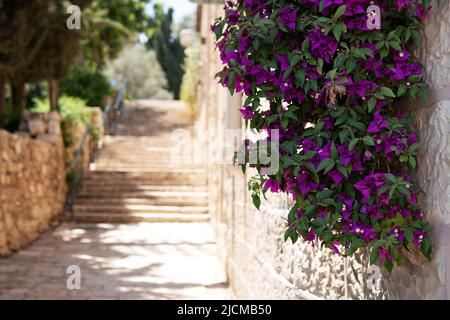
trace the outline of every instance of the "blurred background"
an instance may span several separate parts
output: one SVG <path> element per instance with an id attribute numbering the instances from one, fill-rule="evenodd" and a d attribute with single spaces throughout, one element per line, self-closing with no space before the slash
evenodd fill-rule
<path id="1" fill-rule="evenodd" d="M 68 2 L 44 0 L 40 1 L 0 1 L 0 107 L 0 127 L 12 132 L 19 130 L 21 111 L 70 110 L 70 114 L 82 112 L 83 108 L 71 108 L 76 103 L 83 104 L 87 107 L 104 107 L 107 98 L 123 78 L 127 78 L 127 98 L 182 99 L 192 104 L 191 88 L 194 82 L 192 69 L 198 64 L 197 45 L 192 32 L 195 28 L 197 4 L 188 0 L 154 1 L 145 0 L 105 1 L 87 0 L 71 1 L 81 8 L 81 30 L 69 30 L 66 25 Z M 185 49 L 180 42 L 183 35 L 188 38 L 190 49 Z M 64 118 L 72 116 L 65 112 Z M 74 116 L 79 122 L 81 117 Z"/>

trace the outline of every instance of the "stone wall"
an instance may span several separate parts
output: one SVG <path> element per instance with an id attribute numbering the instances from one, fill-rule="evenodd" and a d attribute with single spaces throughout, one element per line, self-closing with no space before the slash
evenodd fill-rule
<path id="1" fill-rule="evenodd" d="M 27 245 L 49 227 L 51 220 L 61 213 L 65 202 L 67 189 L 64 156 L 64 150 L 60 128 L 60 119 L 57 112 L 43 116 L 46 121 L 38 121 L 36 117 L 30 126 L 28 133 L 22 132 L 18 134 L 12 134 L 0 129 L 0 256 L 5 256 Z M 36 139 L 30 138 L 30 130 L 32 135 Z"/>
<path id="2" fill-rule="evenodd" d="M 216 156 L 221 152 L 213 147 L 224 140 L 225 130 L 242 128 L 238 111 L 242 102 L 238 97 L 232 97 L 214 81 L 214 76 L 221 68 L 219 57 L 214 45 L 214 38 L 209 29 L 215 18 L 221 15 L 223 6 L 215 4 L 202 4 L 199 28 L 202 40 L 201 54 L 202 58 L 202 80 L 199 92 L 200 96 L 199 125 L 200 131 L 206 134 L 203 158 L 209 162 L 210 210 L 219 245 L 221 258 L 226 267 L 231 287 L 238 298 L 295 299 L 450 299 L 450 271 L 446 271 L 450 263 L 450 254 L 447 250 L 450 244 L 450 192 L 449 181 L 450 148 L 449 137 L 450 101 L 440 101 L 426 108 L 413 110 L 422 148 L 417 179 L 426 195 L 422 199 L 426 218 L 433 224 L 435 249 L 433 262 L 418 260 L 418 256 L 411 255 L 403 267 L 397 268 L 390 274 L 382 273 L 380 286 L 372 290 L 367 284 L 373 270 L 368 268 L 367 255 L 363 252 L 351 259 L 343 259 L 331 253 L 300 242 L 294 245 L 283 240 L 286 216 L 290 204 L 284 195 L 271 195 L 268 201 L 264 201 L 260 212 L 253 208 L 247 189 L 247 179 L 240 170 L 229 165 L 221 165 Z M 429 83 L 435 88 L 450 86 L 450 3 L 446 2 L 441 8 L 435 8 L 428 19 L 423 47 L 420 53 L 427 67 Z"/>

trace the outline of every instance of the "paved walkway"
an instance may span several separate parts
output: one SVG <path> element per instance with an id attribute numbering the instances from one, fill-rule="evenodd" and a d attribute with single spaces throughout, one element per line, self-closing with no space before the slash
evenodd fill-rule
<path id="1" fill-rule="evenodd" d="M 0 259 L 0 299 L 226 299 L 231 297 L 227 287 L 225 273 L 217 255 L 213 232 L 207 222 L 143 222 L 124 224 L 111 224 L 106 222 L 87 223 L 79 222 L 65 223 L 45 234 L 27 248 L 6 259 Z M 146 146 L 167 145 L 168 135 L 178 127 L 189 127 L 180 104 L 171 102 L 142 101 L 127 107 L 118 127 L 118 137 L 110 138 L 97 163 L 102 169 L 119 170 L 140 169 L 150 170 L 146 166 L 167 163 L 161 159 L 161 153 L 150 152 L 150 155 L 136 156 L 135 152 L 143 152 L 134 148 L 128 152 L 123 145 L 123 139 L 127 140 L 125 146 L 137 141 L 144 141 Z M 125 199 L 158 205 L 164 215 L 170 214 L 165 209 L 169 204 L 163 194 L 157 196 L 145 194 L 140 190 L 145 182 L 140 182 L 133 192 L 133 199 Z M 73 274 L 66 274 L 70 266 L 80 271 L 80 289 L 70 289 L 76 282 Z M 152 181 L 152 188 L 169 183 L 166 177 Z M 97 186 L 102 190 L 123 184 L 106 182 Z M 184 200 L 178 205 L 186 206 L 186 194 L 176 201 Z M 117 208 L 107 208 L 104 217 Z M 129 210 L 117 214 L 130 215 L 134 213 Z M 185 187 L 191 191 L 194 187 L 189 184 Z M 145 210 L 151 210 L 152 206 L 146 204 Z M 191 217 L 189 212 L 179 211 Z M 127 208 L 136 208 L 127 203 Z M 193 199 L 189 204 L 200 201 Z M 91 189 L 89 194 L 97 190 Z M 101 202 L 99 197 L 96 202 Z"/>
<path id="2" fill-rule="evenodd" d="M 64 224 L 54 230 L 48 232 L 30 246 L 7 259 L 0 260 L 0 299 L 225 299 L 230 298 L 226 283 L 226 278 L 221 265 L 216 255 L 216 248 L 211 230 L 206 223 L 140 223 L 123 225 L 103 224 Z M 67 285 L 68 276 L 67 269 L 71 265 L 79 266 L 81 273 L 81 290 L 68 290 Z"/>

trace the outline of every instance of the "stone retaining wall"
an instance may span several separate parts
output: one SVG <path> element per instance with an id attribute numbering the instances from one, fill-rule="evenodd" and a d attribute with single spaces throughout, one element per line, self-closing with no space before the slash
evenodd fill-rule
<path id="1" fill-rule="evenodd" d="M 6 256 L 30 243 L 49 227 L 51 220 L 61 213 L 65 202 L 67 190 L 64 157 L 64 149 L 59 126 L 59 118 L 58 114 L 48 115 L 49 119 L 48 128 L 41 127 L 35 128 L 39 133 L 36 139 L 32 139 L 27 133 L 13 134 L 0 130 L 0 256 Z M 49 127 L 53 128 L 49 133 Z"/>

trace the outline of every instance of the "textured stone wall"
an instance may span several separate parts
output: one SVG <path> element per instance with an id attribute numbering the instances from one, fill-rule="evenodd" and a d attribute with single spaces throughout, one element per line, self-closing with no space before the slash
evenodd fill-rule
<path id="1" fill-rule="evenodd" d="M 54 115 L 49 118 L 57 123 L 54 127 L 56 131 L 49 135 L 48 130 L 40 133 L 41 139 L 32 139 L 27 133 L 13 134 L 0 130 L 0 256 L 5 256 L 27 245 L 48 228 L 52 219 L 62 211 L 67 191 L 64 158 L 64 150 L 59 125 L 59 118 Z"/>
<path id="2" fill-rule="evenodd" d="M 450 263 L 450 226 L 450 169 L 450 148 L 449 137 L 450 101 L 441 101 L 433 105 L 412 111 L 422 147 L 417 179 L 425 194 L 421 199 L 426 217 L 434 226 L 435 255 L 432 262 L 423 261 L 418 254 L 409 256 L 403 267 L 394 269 L 392 274 L 382 273 L 380 286 L 370 290 L 368 283 L 373 270 L 368 269 L 368 256 L 362 251 L 355 258 L 343 259 L 325 250 L 300 242 L 294 245 L 284 241 L 285 219 L 290 204 L 285 195 L 271 195 L 268 201 L 264 201 L 260 212 L 254 209 L 247 191 L 247 180 L 239 168 L 209 163 L 209 176 L 212 223 L 216 230 L 222 259 L 226 267 L 231 286 L 238 298 L 298 299 L 449 299 L 450 270 L 446 270 Z M 217 85 L 214 76 L 221 68 L 220 62 L 209 26 L 222 12 L 222 5 L 202 5 L 201 27 L 203 72 L 201 87 L 200 127 L 208 134 L 205 151 L 209 160 L 215 154 L 211 149 L 212 142 L 222 141 L 224 129 L 240 128 L 242 124 L 235 121 L 241 101 L 228 95 L 226 90 Z M 446 2 L 439 8 L 435 8 L 427 21 L 424 42 L 419 54 L 427 67 L 428 81 L 434 89 L 450 85 L 450 2 Z"/>
<path id="3" fill-rule="evenodd" d="M 410 105 L 405 108 L 413 116 L 421 147 L 418 170 L 416 178 L 423 192 L 421 202 L 426 219 L 433 224 L 434 258 L 432 262 L 423 264 L 414 259 L 403 267 L 396 270 L 386 278 L 397 285 L 385 286 L 388 296 L 394 298 L 419 299 L 450 299 L 450 170 L 450 1 L 441 1 L 441 5 L 434 4 L 435 6 L 425 23 L 424 40 L 421 47 L 417 53 L 427 70 L 427 80 L 432 90 L 430 96 L 435 103 L 423 105 Z M 440 98 L 433 100 L 437 90 L 443 92 L 446 99 Z"/>

